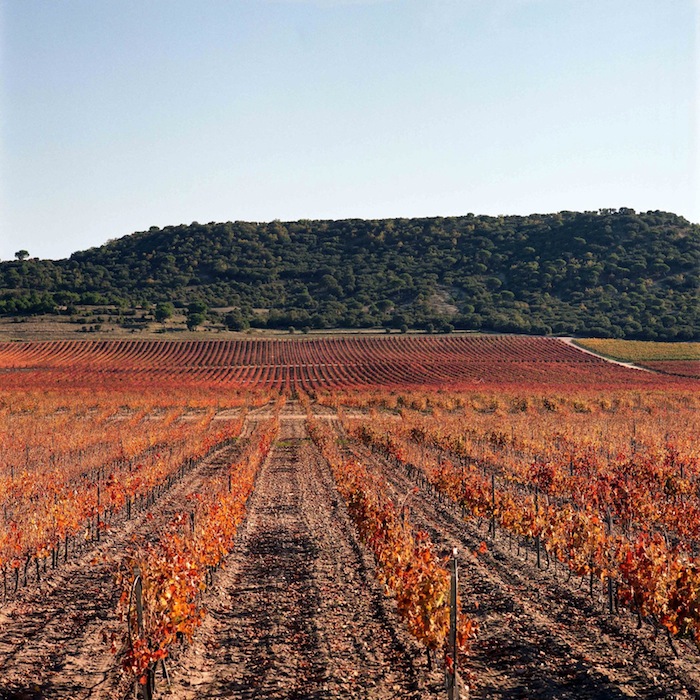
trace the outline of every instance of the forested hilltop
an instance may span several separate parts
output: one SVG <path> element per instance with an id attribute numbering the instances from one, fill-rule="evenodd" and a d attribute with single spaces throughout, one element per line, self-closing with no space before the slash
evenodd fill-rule
<path id="1" fill-rule="evenodd" d="M 520 216 L 468 216 L 411 219 L 312 221 L 257 223 L 234 222 L 155 227 L 57 261 L 38 260 L 19 250 L 17 260 L 0 263 L 0 313 L 14 316 L 42 313 L 74 313 L 78 304 L 104 305 L 123 310 L 140 308 L 166 316 L 170 305 L 188 308 L 201 324 L 207 316 L 239 331 L 249 325 L 274 328 L 384 327 L 398 329 L 421 328 L 435 332 L 457 329 L 668 340 L 698 339 L 700 335 L 700 227 L 672 213 L 624 210 Z"/>

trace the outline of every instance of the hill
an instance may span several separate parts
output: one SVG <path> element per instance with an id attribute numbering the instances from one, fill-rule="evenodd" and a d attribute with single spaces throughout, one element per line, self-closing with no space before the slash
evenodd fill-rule
<path id="1" fill-rule="evenodd" d="M 266 223 L 232 222 L 170 226 L 130 235 L 57 261 L 26 259 L 0 263 L 0 314 L 75 313 L 78 304 L 104 305 L 118 312 L 168 303 L 216 318 L 215 308 L 231 329 L 252 326 L 276 328 L 385 327 L 436 330 L 466 329 L 543 334 L 565 334 L 657 340 L 691 340 L 700 338 L 700 227 L 674 214 L 623 209 L 522 216 L 474 216 L 409 219 L 274 222 Z"/>

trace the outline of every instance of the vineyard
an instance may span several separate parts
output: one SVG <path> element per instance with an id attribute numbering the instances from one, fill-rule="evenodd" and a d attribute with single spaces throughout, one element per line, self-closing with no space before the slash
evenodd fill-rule
<path id="1" fill-rule="evenodd" d="M 484 336 L 424 337 L 396 336 L 235 341 L 68 341 L 0 344 L 0 698 L 330 698 L 695 698 L 700 697 L 700 385 L 693 377 L 645 371 L 611 363 L 556 339 Z"/>
<path id="2" fill-rule="evenodd" d="M 694 342 L 673 344 L 660 342 L 590 339 L 576 342 L 582 347 L 618 360 L 635 363 L 642 367 L 661 373 L 683 377 L 700 378 L 700 343 Z"/>
<path id="3" fill-rule="evenodd" d="M 593 373 L 598 383 L 611 387 L 654 385 L 659 379 L 614 365 L 596 356 L 584 353 L 555 338 L 503 336 L 415 336 L 363 337 L 315 338 L 301 341 L 272 339 L 215 341 L 128 340 L 114 341 L 51 341 L 32 343 L 0 343 L 0 374 L 4 386 L 22 387 L 55 385 L 88 387 L 179 386 L 183 383 L 242 389 L 268 388 L 279 391 L 301 391 L 306 393 L 347 388 L 425 388 L 430 387 L 473 388 L 481 384 L 518 385 L 587 385 Z"/>

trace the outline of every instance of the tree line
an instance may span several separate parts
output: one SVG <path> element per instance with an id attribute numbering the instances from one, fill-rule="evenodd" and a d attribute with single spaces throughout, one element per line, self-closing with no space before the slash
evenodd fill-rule
<path id="1" fill-rule="evenodd" d="M 124 308 L 182 308 L 202 322 L 213 309 L 221 309 L 229 328 L 355 328 L 422 329 L 439 332 L 455 329 L 666 340 L 697 340 L 700 332 L 700 227 L 672 213 L 626 209 L 494 217 L 473 215 L 425 218 L 275 221 L 266 223 L 233 222 L 154 227 L 56 261 L 33 259 L 24 249 L 13 260 L 0 263 L 0 315 L 62 313 L 78 304 L 109 304 Z"/>

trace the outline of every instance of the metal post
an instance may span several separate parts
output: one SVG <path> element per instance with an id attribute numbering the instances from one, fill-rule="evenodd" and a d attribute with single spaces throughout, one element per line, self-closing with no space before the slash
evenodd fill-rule
<path id="1" fill-rule="evenodd" d="M 134 591 L 137 619 L 137 629 L 140 636 L 143 632 L 143 612 L 142 589 L 142 581 L 139 568 L 135 568 L 134 571 L 135 578 L 134 587 Z"/>
<path id="2" fill-rule="evenodd" d="M 139 569 L 135 567 L 134 572 L 135 577 L 134 586 L 134 594 L 137 619 L 137 629 L 140 637 L 144 634 L 143 611 L 143 597 L 142 580 Z M 146 684 L 141 689 L 143 700 L 153 700 L 153 681 L 154 669 L 149 667 L 146 671 Z"/>
<path id="3" fill-rule="evenodd" d="M 611 575 L 608 571 L 607 582 L 608 604 L 609 614 L 614 614 L 614 601 L 613 580 Z M 610 510 L 607 510 L 607 532 L 609 538 L 612 534 L 612 518 Z"/>
<path id="4" fill-rule="evenodd" d="M 491 505 L 492 509 L 491 520 L 491 533 L 493 538 L 495 539 L 496 533 L 496 514 L 495 483 L 495 474 L 496 473 L 492 472 L 491 477 Z"/>

